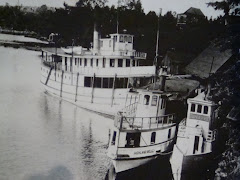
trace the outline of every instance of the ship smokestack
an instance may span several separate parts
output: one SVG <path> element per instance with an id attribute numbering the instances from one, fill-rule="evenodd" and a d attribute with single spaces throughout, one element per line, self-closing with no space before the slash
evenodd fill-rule
<path id="1" fill-rule="evenodd" d="M 159 79 L 159 89 L 160 91 L 164 91 L 165 90 L 165 86 L 167 74 L 167 68 L 163 67 L 160 68 Z"/>
<path id="2" fill-rule="evenodd" d="M 97 26 L 95 23 L 94 25 L 93 40 L 93 49 L 96 53 L 99 49 L 99 34 L 97 30 Z"/>
<path id="3" fill-rule="evenodd" d="M 164 91 L 165 90 L 166 76 L 165 75 L 161 75 L 159 80 L 160 82 L 159 81 L 160 87 L 160 91 Z"/>

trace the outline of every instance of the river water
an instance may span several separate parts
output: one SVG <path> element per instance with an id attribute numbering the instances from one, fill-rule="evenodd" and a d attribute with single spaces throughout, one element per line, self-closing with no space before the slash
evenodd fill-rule
<path id="1" fill-rule="evenodd" d="M 19 179 L 30 180 L 39 179 L 43 180 L 48 179 L 66 179 L 70 180 L 81 179 L 85 180 L 100 179 L 104 179 L 108 169 L 110 166 L 110 162 L 106 155 L 109 130 L 113 124 L 111 120 L 76 107 L 76 106 L 46 94 L 41 86 L 40 81 L 40 52 L 29 51 L 22 49 L 17 49 L 0 47 L 0 149 L 0 180 L 14 180 Z"/>

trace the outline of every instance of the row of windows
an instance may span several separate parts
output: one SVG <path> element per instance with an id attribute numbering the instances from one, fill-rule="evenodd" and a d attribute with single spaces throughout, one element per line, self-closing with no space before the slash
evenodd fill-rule
<path id="1" fill-rule="evenodd" d="M 208 106 L 204 106 L 199 104 L 191 104 L 191 112 L 195 112 L 199 113 L 208 114 Z"/>
<path id="2" fill-rule="evenodd" d="M 90 63 L 87 58 L 81 59 L 83 58 L 75 58 L 75 66 L 84 66 L 84 67 L 88 65 L 89 62 L 90 64 L 90 66 L 93 67 L 93 59 L 90 59 Z M 123 67 L 123 59 L 118 59 L 117 62 L 117 67 Z M 115 67 L 115 59 L 110 59 L 110 67 Z M 130 67 L 131 62 L 130 59 L 126 59 L 126 67 Z M 136 66 L 138 65 L 138 61 L 136 60 L 132 60 L 132 66 Z M 102 62 L 102 67 L 105 67 L 106 61 L 105 57 Z M 96 59 L 95 64 L 97 68 L 99 65 L 99 59 Z M 65 57 L 65 66 L 67 66 L 67 57 Z M 72 58 L 70 58 L 70 66 L 72 66 Z"/>
<path id="3" fill-rule="evenodd" d="M 125 147 L 139 147 L 140 145 L 141 133 L 139 132 L 135 133 L 127 133 L 126 138 L 126 142 Z M 156 132 L 152 132 L 151 135 L 150 144 L 155 144 L 156 140 Z M 117 134 L 115 130 L 113 133 L 111 144 L 114 145 L 115 145 L 116 141 L 116 134 Z M 172 138 L 171 137 L 171 129 L 169 129 L 168 132 L 168 139 Z"/>
<path id="4" fill-rule="evenodd" d="M 93 87 L 100 88 L 113 88 L 114 78 L 107 78 L 95 77 L 93 80 L 93 77 L 84 77 L 84 87 L 92 87 L 93 84 L 95 86 Z M 115 79 L 115 83 L 114 87 L 117 88 L 127 88 L 128 80 L 128 78 L 117 78 Z"/>
<path id="5" fill-rule="evenodd" d="M 163 99 L 159 96 L 155 95 L 153 95 L 151 101 L 151 106 L 157 106 L 157 105 L 161 108 L 159 109 L 164 109 L 166 106 L 166 101 L 167 100 Z M 146 105 L 150 105 L 150 95 L 144 95 L 143 104 Z M 141 94 L 139 97 L 139 103 L 141 103 Z M 159 106 L 158 104 L 159 101 Z M 162 99 L 162 101 L 160 100 Z"/>

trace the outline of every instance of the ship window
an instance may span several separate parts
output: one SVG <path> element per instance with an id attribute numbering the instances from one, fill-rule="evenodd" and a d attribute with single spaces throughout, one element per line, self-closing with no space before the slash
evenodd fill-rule
<path id="1" fill-rule="evenodd" d="M 75 58 L 75 65 L 77 65 L 77 58 Z"/>
<path id="2" fill-rule="evenodd" d="M 103 58 L 103 69 L 105 66 L 105 58 Z"/>
<path id="3" fill-rule="evenodd" d="M 82 59 L 80 57 L 80 67 L 82 64 Z"/>
<path id="4" fill-rule="evenodd" d="M 127 36 L 124 36 L 124 42 L 127 42 Z"/>
<path id="5" fill-rule="evenodd" d="M 132 43 L 132 37 L 130 35 L 128 38 L 128 42 L 131 43 Z"/>
<path id="6" fill-rule="evenodd" d="M 152 132 L 151 137 L 151 144 L 155 144 L 156 136 L 156 132 Z"/>
<path id="7" fill-rule="evenodd" d="M 109 47 L 111 47 L 111 40 L 109 40 Z"/>
<path id="8" fill-rule="evenodd" d="M 84 66 L 87 66 L 87 59 L 85 57 L 84 62 Z"/>
<path id="9" fill-rule="evenodd" d="M 115 59 L 110 59 L 110 67 L 114 67 L 115 61 Z"/>
<path id="10" fill-rule="evenodd" d="M 95 79 L 94 85 L 95 83 L 94 87 L 99 88 L 101 88 L 101 78 L 97 77 Z"/>
<path id="11" fill-rule="evenodd" d="M 103 88 L 108 88 L 108 80 L 109 82 L 108 78 L 103 78 Z"/>
<path id="12" fill-rule="evenodd" d="M 124 78 L 117 78 L 115 79 L 116 83 L 115 84 L 116 88 L 124 88 Z"/>
<path id="13" fill-rule="evenodd" d="M 122 67 L 123 65 L 123 59 L 118 59 L 118 67 Z"/>
<path id="14" fill-rule="evenodd" d="M 117 39 L 117 36 L 114 36 L 114 40 L 116 43 Z"/>
<path id="15" fill-rule="evenodd" d="M 169 129 L 168 132 L 168 139 L 171 138 L 171 129 Z"/>
<path id="16" fill-rule="evenodd" d="M 116 131 L 113 132 L 113 133 L 111 145 L 115 145 L 116 137 Z"/>
<path id="17" fill-rule="evenodd" d="M 204 114 L 208 114 L 208 106 L 204 106 Z"/>
<path id="18" fill-rule="evenodd" d="M 145 95 L 144 98 L 144 105 L 149 105 L 150 96 L 149 95 Z"/>
<path id="19" fill-rule="evenodd" d="M 120 39 L 119 43 L 120 42 L 123 42 L 123 36 L 121 34 Z"/>
<path id="20" fill-rule="evenodd" d="M 112 88 L 113 86 L 113 78 L 109 78 L 109 88 Z"/>
<path id="21" fill-rule="evenodd" d="M 98 64 L 99 60 L 97 58 L 96 60 L 96 66 L 98 66 Z"/>
<path id="22" fill-rule="evenodd" d="M 195 112 L 196 105 L 195 104 L 191 104 L 191 112 Z"/>
<path id="23" fill-rule="evenodd" d="M 93 78 L 89 77 L 84 77 L 84 87 L 91 87 L 91 79 Z"/>
<path id="24" fill-rule="evenodd" d="M 91 59 L 91 68 L 93 65 L 93 59 Z"/>
<path id="25" fill-rule="evenodd" d="M 151 105 L 154 106 L 158 105 L 157 104 L 157 102 L 158 96 L 154 95 L 153 97 L 152 95 L 152 101 Z"/>
<path id="26" fill-rule="evenodd" d="M 127 133 L 126 138 L 126 143 L 125 147 L 129 148 L 134 147 L 139 147 L 140 145 L 140 139 L 141 133 L 139 132 L 135 133 Z"/>
<path id="27" fill-rule="evenodd" d="M 202 105 L 198 105 L 197 110 L 198 113 L 201 113 L 202 109 Z"/>
<path id="28" fill-rule="evenodd" d="M 126 67 L 130 67 L 130 59 L 126 59 Z"/>

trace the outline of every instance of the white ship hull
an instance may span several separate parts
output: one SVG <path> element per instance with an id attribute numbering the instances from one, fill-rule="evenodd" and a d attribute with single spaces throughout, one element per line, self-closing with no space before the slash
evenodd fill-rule
<path id="1" fill-rule="evenodd" d="M 209 164 L 209 162 L 211 158 L 212 152 L 204 153 L 193 155 L 185 155 L 180 151 L 176 145 L 174 145 L 174 150 L 171 158 L 170 159 L 171 167 L 174 180 L 182 180 L 196 178 L 197 173 L 199 175 L 205 172 L 207 168 L 207 166 L 205 165 Z"/>
<path id="2" fill-rule="evenodd" d="M 159 156 L 155 155 L 157 156 L 153 156 L 142 158 L 136 159 L 120 160 L 114 160 L 112 161 L 115 169 L 115 172 L 118 173 L 128 170 L 138 167 L 147 163 L 157 158 Z"/>
<path id="3" fill-rule="evenodd" d="M 41 80 L 40 80 L 46 91 L 50 94 L 61 98 L 82 108 L 93 111 L 100 114 L 107 115 L 113 117 L 123 106 L 125 101 L 126 95 L 129 89 L 125 88 L 121 89 L 104 88 L 106 89 L 99 88 L 85 87 L 79 82 L 83 80 L 84 76 L 79 77 L 78 86 L 76 81 L 77 79 L 77 74 L 64 73 L 63 78 L 63 84 L 62 81 L 62 72 L 57 69 L 55 77 L 55 70 L 53 70 L 48 80 L 47 79 L 50 68 L 42 66 L 41 75 Z M 47 81 L 47 85 L 46 82 Z"/>

